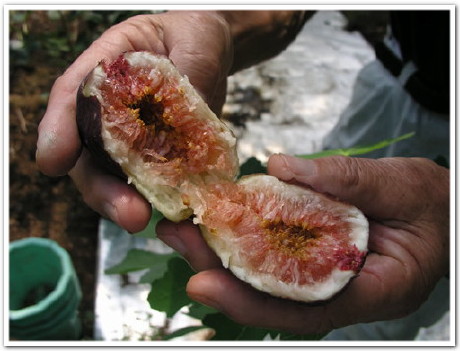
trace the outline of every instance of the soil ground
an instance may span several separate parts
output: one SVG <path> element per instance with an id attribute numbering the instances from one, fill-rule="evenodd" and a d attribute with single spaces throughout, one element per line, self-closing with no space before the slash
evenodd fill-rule
<path id="1" fill-rule="evenodd" d="M 74 264 L 83 292 L 83 299 L 80 307 L 83 324 L 83 335 L 90 338 L 92 334 L 92 326 L 94 298 L 95 267 L 97 247 L 97 233 L 99 216 L 84 204 L 81 197 L 69 177 L 49 177 L 40 173 L 35 162 L 35 153 L 38 124 L 45 110 L 46 102 L 41 100 L 40 93 L 49 90 L 50 85 L 55 78 L 55 72 L 46 67 L 37 67 L 31 72 L 15 72 L 17 76 L 11 90 L 10 103 L 10 142 L 9 146 L 10 166 L 10 186 L 9 190 L 10 210 L 10 241 L 16 240 L 28 237 L 42 237 L 54 240 L 68 251 Z"/>
<path id="2" fill-rule="evenodd" d="M 9 196 L 10 206 L 9 241 L 30 237 L 41 237 L 53 239 L 68 251 L 73 261 L 83 292 L 83 298 L 80 308 L 83 325 L 83 339 L 92 339 L 93 332 L 94 288 L 95 284 L 96 258 L 98 245 L 97 236 L 99 216 L 86 206 L 69 177 L 49 177 L 40 173 L 35 162 L 35 154 L 38 125 L 45 111 L 49 92 L 53 82 L 63 71 L 65 67 L 54 66 L 49 60 L 35 59 L 33 66 L 12 65 L 10 69 L 9 162 Z M 367 11 L 360 13 L 347 13 L 351 16 L 350 29 L 361 30 L 367 33 L 366 37 L 372 41 L 383 33 L 386 23 L 386 14 L 378 12 L 371 14 Z M 42 17 L 40 25 L 46 27 L 47 17 Z"/>

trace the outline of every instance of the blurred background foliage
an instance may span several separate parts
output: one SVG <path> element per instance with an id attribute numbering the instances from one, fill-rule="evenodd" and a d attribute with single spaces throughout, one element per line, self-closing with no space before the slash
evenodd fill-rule
<path id="1" fill-rule="evenodd" d="M 79 11 L 52 10 L 50 11 L 11 11 L 9 16 L 10 44 L 10 60 L 11 68 L 19 67 L 32 68 L 37 62 L 44 61 L 63 69 L 72 61 L 109 27 L 137 14 L 151 13 L 152 11 Z"/>

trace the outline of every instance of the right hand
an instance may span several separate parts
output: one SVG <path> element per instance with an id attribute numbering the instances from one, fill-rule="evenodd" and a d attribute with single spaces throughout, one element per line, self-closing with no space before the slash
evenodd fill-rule
<path id="1" fill-rule="evenodd" d="M 298 334 L 318 334 L 351 324 L 401 318 L 416 310 L 427 298 L 436 284 L 449 270 L 450 181 L 448 170 L 427 159 L 419 158 L 393 158 L 371 159 L 343 157 L 329 157 L 307 160 L 285 155 L 276 155 L 269 158 L 268 173 L 284 181 L 313 189 L 319 192 L 328 194 L 360 208 L 369 219 L 369 253 L 359 274 L 343 291 L 324 303 L 308 304 L 277 298 L 261 292 L 238 279 L 228 270 L 224 268 L 214 252 L 208 247 L 198 227 L 190 221 L 175 223 L 164 220 L 157 225 L 157 236 L 181 254 L 198 273 L 191 277 L 186 288 L 188 295 L 194 300 L 219 310 L 240 324 L 292 332 Z"/>
<path id="2" fill-rule="evenodd" d="M 70 175 L 88 205 L 105 217 L 110 219 L 130 232 L 140 231 L 147 225 L 151 214 L 151 206 L 137 191 L 125 182 L 105 172 L 82 146 L 77 129 L 75 112 L 77 91 L 84 77 L 102 60 L 114 60 L 124 51 L 145 50 L 168 56 L 174 63 L 182 74 L 186 75 L 214 112 L 219 113 L 225 99 L 227 76 L 232 66 L 233 52 L 231 33 L 227 22 L 216 13 L 203 11 L 191 12 L 179 12 L 174 11 L 160 14 L 136 16 L 110 28 L 85 51 L 77 59 L 53 85 L 46 112 L 39 126 L 39 135 L 37 143 L 36 161 L 41 171 L 50 176 Z"/>

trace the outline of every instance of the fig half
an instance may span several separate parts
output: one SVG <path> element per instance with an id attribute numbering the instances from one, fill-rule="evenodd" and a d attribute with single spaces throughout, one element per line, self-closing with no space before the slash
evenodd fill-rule
<path id="1" fill-rule="evenodd" d="M 329 299 L 344 287 L 360 270 L 364 262 L 367 251 L 368 231 L 368 222 L 362 213 L 355 207 L 335 200 L 306 188 L 285 183 L 272 176 L 264 175 L 252 175 L 241 178 L 236 184 L 224 184 L 208 186 L 207 191 L 202 191 L 201 198 L 194 206 L 196 215 L 195 222 L 201 225 L 201 230 L 208 244 L 222 260 L 224 266 L 229 268 L 237 277 L 258 289 L 279 297 L 308 302 Z"/>
<path id="2" fill-rule="evenodd" d="M 200 226 L 204 238 L 222 261 L 237 277 L 258 289 L 280 297 L 307 302 L 329 299 L 344 287 L 361 269 L 367 252 L 368 223 L 364 215 L 356 208 L 305 188 L 285 183 L 269 175 L 246 176 L 236 181 L 239 165 L 236 150 L 236 141 L 230 129 L 216 117 L 185 77 L 181 75 L 169 59 L 146 52 L 127 52 L 112 62 L 101 62 L 86 78 L 82 84 L 77 97 L 77 122 L 83 142 L 92 153 L 115 173 L 122 174 L 160 211 L 170 220 L 180 221 L 194 214 L 194 222 Z"/>
<path id="3" fill-rule="evenodd" d="M 181 76 L 173 64 L 168 58 L 145 52 L 126 52 L 112 62 L 103 61 L 86 77 L 79 90 L 77 98 L 77 122 L 81 137 L 86 147 L 115 173 L 125 175 L 146 198 L 150 202 L 168 218 L 174 221 L 178 221 L 188 218 L 193 212 L 184 201 L 180 189 L 184 182 L 193 183 L 199 186 L 204 183 L 224 180 L 233 181 L 238 171 L 238 162 L 235 137 L 226 125 L 216 117 L 190 83 L 187 77 Z"/>

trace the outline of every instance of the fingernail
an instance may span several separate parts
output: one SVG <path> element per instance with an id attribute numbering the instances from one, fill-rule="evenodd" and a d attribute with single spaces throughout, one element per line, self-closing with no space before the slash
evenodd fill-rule
<path id="1" fill-rule="evenodd" d="M 272 169 L 276 172 L 276 176 L 281 179 L 287 181 L 295 180 L 299 181 L 303 181 L 307 177 L 316 174 L 316 165 L 313 160 L 305 159 L 293 156 L 282 154 L 277 154 L 271 161 Z"/>
<path id="2" fill-rule="evenodd" d="M 290 171 L 296 175 L 305 176 L 312 175 L 316 174 L 317 169 L 316 168 L 316 164 L 313 160 L 309 159 L 305 159 L 297 157 L 292 156 L 284 155 L 284 161 L 286 166 Z"/>
<path id="3" fill-rule="evenodd" d="M 118 223 L 118 212 L 116 208 L 113 204 L 109 202 L 105 202 L 102 206 L 103 214 L 104 215 L 114 222 L 117 223 Z"/>
<path id="4" fill-rule="evenodd" d="M 40 160 L 41 156 L 42 150 L 46 149 L 48 145 L 52 144 L 52 140 L 51 142 L 50 139 L 47 135 L 44 135 L 48 133 L 39 133 L 38 136 L 36 144 L 36 149 L 35 158 L 37 161 Z"/>
<path id="5" fill-rule="evenodd" d="M 43 132 L 39 134 L 36 145 L 35 159 L 39 167 L 40 171 L 46 174 L 53 176 L 61 176 L 67 174 L 69 169 L 66 164 L 67 160 L 63 160 L 60 152 L 60 148 L 57 142 L 57 137 L 55 133 L 51 131 L 52 132 Z"/>
<path id="6" fill-rule="evenodd" d="M 47 131 L 49 132 L 45 132 L 39 133 L 36 145 L 37 149 L 37 151 L 42 150 L 48 148 L 52 148 L 55 146 L 57 138 L 56 134 L 52 131 Z"/>

